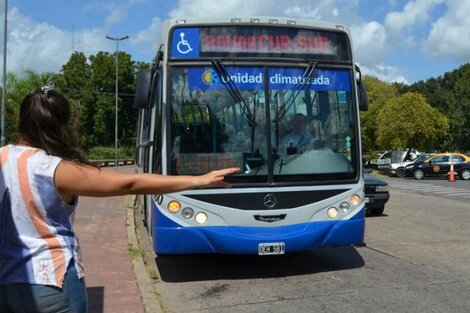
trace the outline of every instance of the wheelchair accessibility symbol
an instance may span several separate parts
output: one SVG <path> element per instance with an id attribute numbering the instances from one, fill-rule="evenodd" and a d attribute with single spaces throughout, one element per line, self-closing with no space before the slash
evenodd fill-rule
<path id="1" fill-rule="evenodd" d="M 191 46 L 187 40 L 185 40 L 185 34 L 186 33 L 182 32 L 180 34 L 180 41 L 178 42 L 176 47 L 179 53 L 184 54 L 186 54 L 194 50 L 192 48 Z"/>
<path id="2" fill-rule="evenodd" d="M 181 58 L 196 58 L 200 56 L 199 54 L 200 50 L 199 43 L 199 28 L 181 28 L 174 30 L 172 39 L 172 57 Z"/>

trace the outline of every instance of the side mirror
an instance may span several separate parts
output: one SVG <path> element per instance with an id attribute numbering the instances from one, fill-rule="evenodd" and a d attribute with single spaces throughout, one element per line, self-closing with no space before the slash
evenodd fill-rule
<path id="1" fill-rule="evenodd" d="M 362 74 L 360 70 L 359 66 L 355 65 L 356 75 L 356 80 L 358 96 L 359 106 L 359 110 L 362 111 L 367 111 L 368 109 L 368 100 L 366 87 L 363 80 L 362 79 Z"/>
<path id="2" fill-rule="evenodd" d="M 141 109 L 145 109 L 150 107 L 150 92 L 152 84 L 152 73 L 151 69 L 144 69 L 139 72 L 137 79 L 137 84 L 134 101 L 134 107 Z"/>
<path id="3" fill-rule="evenodd" d="M 368 109 L 368 100 L 366 87 L 362 80 L 358 82 L 358 93 L 359 107 L 360 111 L 367 111 Z"/>

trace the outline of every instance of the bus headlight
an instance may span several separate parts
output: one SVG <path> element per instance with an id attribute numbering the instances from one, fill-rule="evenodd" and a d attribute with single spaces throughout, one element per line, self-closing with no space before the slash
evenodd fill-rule
<path id="1" fill-rule="evenodd" d="M 350 201 L 349 201 L 351 205 L 356 206 L 358 206 L 361 202 L 361 197 L 359 195 L 355 194 L 350 197 Z"/>
<path id="2" fill-rule="evenodd" d="M 328 217 L 332 218 L 336 218 L 338 215 L 338 209 L 334 207 L 330 207 L 327 211 L 327 213 Z"/>
<path id="3" fill-rule="evenodd" d="M 198 224 L 202 224 L 206 223 L 208 218 L 206 214 L 202 212 L 198 212 L 195 216 L 195 219 Z"/>
<path id="4" fill-rule="evenodd" d="M 185 207 L 182 211 L 181 213 L 184 219 L 191 219 L 194 215 L 194 211 L 193 209 L 189 207 Z"/>
<path id="5" fill-rule="evenodd" d="M 169 212 L 174 213 L 174 214 L 179 212 L 181 209 L 181 205 L 179 201 L 173 200 L 167 204 L 167 208 Z"/>
<path id="6" fill-rule="evenodd" d="M 350 208 L 350 204 L 347 202 L 344 202 L 340 203 L 339 207 L 343 214 L 344 213 L 348 213 L 348 212 Z"/>

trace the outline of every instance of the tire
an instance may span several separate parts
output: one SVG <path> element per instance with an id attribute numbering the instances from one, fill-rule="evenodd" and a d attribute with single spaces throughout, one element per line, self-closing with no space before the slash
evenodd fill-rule
<path id="1" fill-rule="evenodd" d="M 414 171 L 414 178 L 419 180 L 423 179 L 425 175 L 423 170 L 419 169 L 418 169 Z"/>
<path id="2" fill-rule="evenodd" d="M 460 178 L 464 180 L 469 180 L 470 178 L 470 171 L 469 169 L 466 169 L 462 170 L 459 174 Z"/>
<path id="3" fill-rule="evenodd" d="M 396 176 L 400 178 L 404 178 L 406 175 L 405 169 L 402 167 L 401 167 L 397 169 L 396 172 Z"/>
<path id="4" fill-rule="evenodd" d="M 383 214 L 384 210 L 384 205 L 383 207 L 375 208 L 368 209 L 371 215 L 378 216 Z"/>

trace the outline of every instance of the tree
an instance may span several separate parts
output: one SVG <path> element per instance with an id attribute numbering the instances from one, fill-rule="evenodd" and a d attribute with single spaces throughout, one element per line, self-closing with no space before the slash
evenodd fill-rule
<path id="1" fill-rule="evenodd" d="M 115 139 L 115 110 L 115 92 L 116 66 L 115 55 L 112 55 L 107 52 L 101 52 L 90 57 L 92 74 L 92 83 L 95 89 L 95 94 L 96 114 L 94 115 L 93 122 L 98 138 L 95 144 L 106 145 L 111 145 Z M 119 54 L 118 79 L 119 94 L 118 103 L 118 139 L 121 144 L 128 146 L 135 137 L 137 117 L 136 111 L 133 107 L 133 102 L 135 90 L 135 65 L 131 60 L 131 55 L 121 51 Z"/>
<path id="2" fill-rule="evenodd" d="M 410 86 L 401 86 L 400 93 L 411 92 L 418 92 L 424 95 L 432 107 L 436 108 L 447 116 L 449 121 L 449 134 L 445 141 L 444 146 L 445 150 L 470 150 L 470 141 L 467 139 L 470 138 L 470 90 L 468 87 L 470 84 L 470 64 L 465 64 L 459 68 L 436 78 L 431 78 L 425 81 L 420 81 Z"/>
<path id="3" fill-rule="evenodd" d="M 73 137 L 79 140 L 79 145 L 81 148 L 88 149 L 94 141 L 93 128 L 93 122 L 95 111 L 93 90 L 91 78 L 92 74 L 90 65 L 87 62 L 86 56 L 80 52 L 74 52 L 67 63 L 62 66 L 62 90 L 71 103 L 73 113 L 72 116 L 72 123 L 74 126 L 72 129 Z"/>
<path id="4" fill-rule="evenodd" d="M 364 76 L 364 80 L 366 85 L 369 102 L 369 110 L 365 112 L 360 112 L 361 122 L 361 127 L 362 143 L 365 150 L 371 152 L 383 149 L 377 144 L 377 133 L 378 125 L 377 118 L 381 109 L 389 99 L 396 97 L 398 95 L 397 88 L 393 85 L 385 83 L 374 77 L 368 76 Z"/>
<path id="5" fill-rule="evenodd" d="M 425 151 L 436 149 L 441 147 L 442 140 L 447 136 L 449 128 L 448 122 L 446 116 L 431 106 L 420 93 L 408 92 L 398 97 L 388 100 L 378 114 L 378 123 L 377 140 L 379 144 L 385 148 L 391 149 L 415 148 Z"/>
<path id="6" fill-rule="evenodd" d="M 7 96 L 5 108 L 6 113 L 5 116 L 5 142 L 10 142 L 18 121 L 20 105 L 23 99 L 30 93 L 36 89 L 45 85 L 49 82 L 54 82 L 57 78 L 57 74 L 48 72 L 39 74 L 31 70 L 26 70 L 23 78 L 11 73 L 7 73 Z"/>

